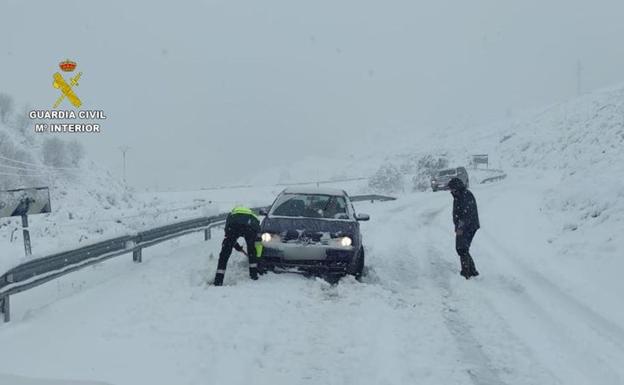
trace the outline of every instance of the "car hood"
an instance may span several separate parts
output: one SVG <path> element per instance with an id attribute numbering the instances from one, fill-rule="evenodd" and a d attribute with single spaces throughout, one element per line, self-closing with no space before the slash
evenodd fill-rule
<path id="1" fill-rule="evenodd" d="M 268 217 L 262 221 L 262 231 L 271 233 L 280 234 L 285 232 L 294 231 L 301 233 L 328 233 L 336 236 L 343 235 L 353 236 L 357 231 L 358 224 L 354 221 L 324 219 L 306 218 Z"/>

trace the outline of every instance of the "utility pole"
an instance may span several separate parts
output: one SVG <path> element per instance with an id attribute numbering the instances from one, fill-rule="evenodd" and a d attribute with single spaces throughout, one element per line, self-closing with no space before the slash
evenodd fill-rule
<path id="1" fill-rule="evenodd" d="M 582 91 L 582 73 L 583 69 L 582 64 L 580 58 L 577 62 L 577 95 L 580 96 Z"/>
<path id="2" fill-rule="evenodd" d="M 122 153 L 123 163 L 123 178 L 124 184 L 127 184 L 126 173 L 126 154 L 130 147 L 126 146 L 122 146 L 119 148 Z"/>

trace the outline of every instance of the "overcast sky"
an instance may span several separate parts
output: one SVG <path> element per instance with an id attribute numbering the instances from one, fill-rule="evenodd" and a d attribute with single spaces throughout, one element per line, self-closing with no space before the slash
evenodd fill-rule
<path id="1" fill-rule="evenodd" d="M 119 145 L 128 145 L 129 182 L 136 187 L 189 188 L 244 181 L 251 174 L 269 167 L 279 167 L 303 156 L 330 154 L 354 146 L 356 136 L 396 127 L 417 131 L 459 123 L 478 129 L 478 124 L 506 117 L 506 113 L 538 107 L 575 96 L 577 61 L 582 60 L 584 91 L 624 82 L 624 1 L 578 0 L 439 0 L 433 1 L 297 0 L 209 0 L 196 2 L 62 1 L 0 0 L 0 92 L 7 92 L 39 109 L 50 109 L 59 92 L 51 87 L 51 77 L 61 59 L 75 59 L 84 76 L 76 91 L 87 109 L 103 109 L 109 117 L 100 135 L 64 135 L 69 138 L 79 138 L 87 146 L 90 157 L 119 175 L 121 169 Z"/>

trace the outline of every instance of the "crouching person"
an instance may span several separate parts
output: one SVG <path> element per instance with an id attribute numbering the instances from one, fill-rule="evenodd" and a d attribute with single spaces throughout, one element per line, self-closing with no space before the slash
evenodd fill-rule
<path id="1" fill-rule="evenodd" d="M 214 281 L 214 286 L 222 286 L 228 261 L 231 255 L 233 247 L 239 249 L 237 241 L 239 237 L 243 237 L 246 243 L 247 253 L 249 261 L 249 270 L 250 278 L 254 280 L 258 280 L 258 264 L 255 244 L 260 231 L 260 222 L 257 216 L 249 208 L 243 207 L 235 207 L 227 217 L 225 227 L 225 235 L 219 256 L 218 265 Z"/>

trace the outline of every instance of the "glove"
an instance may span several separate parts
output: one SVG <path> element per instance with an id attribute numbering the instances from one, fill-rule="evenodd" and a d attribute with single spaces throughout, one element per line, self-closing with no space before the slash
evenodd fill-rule
<path id="1" fill-rule="evenodd" d="M 243 247 L 237 242 L 233 245 L 234 249 L 238 251 L 239 252 L 243 252 Z"/>

